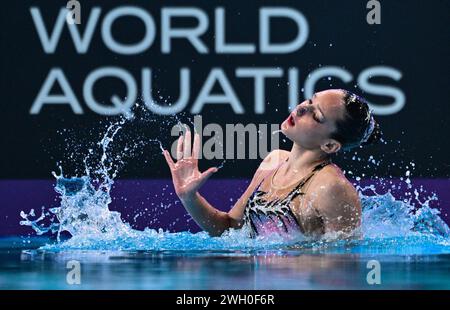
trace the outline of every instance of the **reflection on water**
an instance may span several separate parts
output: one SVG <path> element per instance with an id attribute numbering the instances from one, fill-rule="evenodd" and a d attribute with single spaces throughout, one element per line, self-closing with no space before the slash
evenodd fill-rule
<path id="1" fill-rule="evenodd" d="M 437 289 L 450 289 L 450 275 L 442 271 L 450 269 L 450 255 L 399 255 L 341 254 L 323 254 L 303 253 L 297 250 L 231 251 L 101 251 L 71 250 L 59 252 L 50 252 L 42 250 L 21 250 L 0 251 L 0 288 L 21 289 Z M 81 263 L 81 285 L 70 285 L 66 284 L 67 262 L 75 259 Z M 382 285 L 370 285 L 365 281 L 368 271 L 367 262 L 373 259 L 380 260 Z"/>

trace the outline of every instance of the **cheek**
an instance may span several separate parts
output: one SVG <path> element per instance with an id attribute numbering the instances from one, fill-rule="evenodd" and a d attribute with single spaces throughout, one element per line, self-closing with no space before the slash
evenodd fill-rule
<path id="1" fill-rule="evenodd" d="M 314 122 L 306 122 L 301 126 L 298 127 L 297 134 L 307 140 L 311 141 L 315 141 L 320 143 L 322 140 L 328 138 L 330 134 L 329 128 L 326 125 L 317 123 L 318 122 L 312 121 Z"/>
<path id="2" fill-rule="evenodd" d="M 297 126 L 293 132 L 292 130 L 292 136 L 296 138 L 296 140 L 302 141 L 305 143 L 310 144 L 315 141 L 319 138 L 320 134 L 315 126 L 314 126 L 310 124 L 303 124 L 303 126 Z"/>
<path id="3" fill-rule="evenodd" d="M 300 120 L 298 124 L 299 126 L 297 127 L 298 131 L 303 132 L 305 132 L 311 135 L 314 135 L 319 134 L 324 130 L 324 126 L 316 122 L 313 119 L 307 118 Z"/>

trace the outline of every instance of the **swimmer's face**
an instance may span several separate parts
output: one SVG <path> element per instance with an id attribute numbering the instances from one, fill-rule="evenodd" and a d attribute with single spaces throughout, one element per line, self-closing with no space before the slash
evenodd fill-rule
<path id="1" fill-rule="evenodd" d="M 327 153 L 333 153 L 338 151 L 341 147 L 340 143 L 335 140 L 330 138 L 331 134 L 336 130 L 336 121 L 344 119 L 345 109 L 343 99 L 344 93 L 340 90 L 331 89 L 316 93 L 313 97 L 304 101 L 295 108 L 288 117 L 281 125 L 281 130 L 286 137 L 305 148 L 311 150 L 320 148 Z"/>

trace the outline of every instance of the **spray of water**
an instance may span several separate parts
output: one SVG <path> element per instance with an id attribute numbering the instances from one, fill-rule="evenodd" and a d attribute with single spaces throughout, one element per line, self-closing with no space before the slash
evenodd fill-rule
<path id="1" fill-rule="evenodd" d="M 194 234 L 189 232 L 170 233 L 159 229 L 147 228 L 143 231 L 135 230 L 121 219 L 121 213 L 108 209 L 112 199 L 111 191 L 119 168 L 124 165 L 121 157 L 110 153 L 110 148 L 125 122 L 130 120 L 123 119 L 109 126 L 99 143 L 101 151 L 100 159 L 92 165 L 92 151 L 89 151 L 84 161 L 84 175 L 80 177 L 65 177 L 61 167 L 59 173 L 52 173 L 56 179 L 55 191 L 59 194 L 60 206 L 47 210 L 43 209 L 38 217 L 34 210 L 20 213 L 22 220 L 19 224 L 29 226 L 39 235 L 51 232 L 58 234 L 57 242 L 44 246 L 44 249 L 57 251 L 71 249 L 114 250 L 245 250 L 284 248 L 313 248 L 319 251 L 325 249 L 339 252 L 348 251 L 349 247 L 360 253 L 368 249 L 379 252 L 383 249 L 392 254 L 407 251 L 417 253 L 431 250 L 435 253 L 450 253 L 450 230 L 446 223 L 439 217 L 439 211 L 430 206 L 430 202 L 438 198 L 433 195 L 420 201 L 419 191 L 414 191 L 416 204 L 411 200 L 396 200 L 390 192 L 382 194 L 376 192 L 374 187 L 358 187 L 363 208 L 361 239 L 342 240 L 339 234 L 327 234 L 320 240 L 312 241 L 300 236 L 288 241 L 280 236 L 261 236 L 254 239 L 248 238 L 248 232 L 244 229 L 227 231 L 220 237 L 211 237 L 204 232 Z M 59 240 L 60 232 L 68 232 L 72 237 L 64 241 Z M 148 142 L 157 142 L 162 151 L 163 147 L 158 139 L 149 139 Z M 49 218 L 51 224 L 43 224 Z"/>

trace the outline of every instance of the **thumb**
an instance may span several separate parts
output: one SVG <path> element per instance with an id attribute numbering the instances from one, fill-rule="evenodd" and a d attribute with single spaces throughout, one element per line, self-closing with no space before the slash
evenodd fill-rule
<path id="1" fill-rule="evenodd" d="M 218 171 L 218 168 L 216 167 L 212 167 L 202 173 L 200 177 L 200 186 L 214 173 Z"/>

